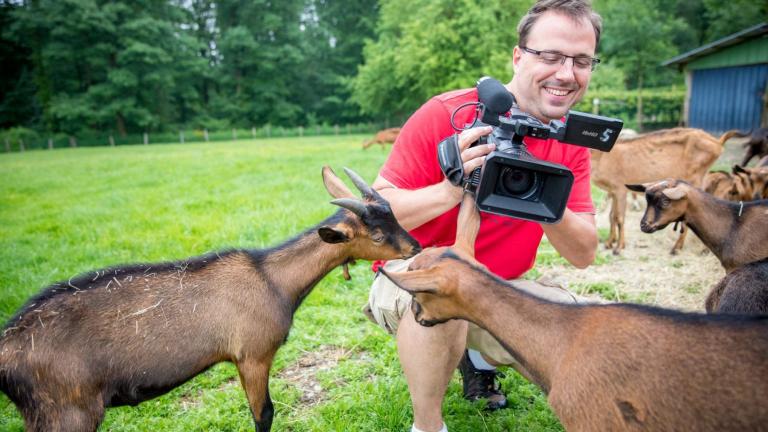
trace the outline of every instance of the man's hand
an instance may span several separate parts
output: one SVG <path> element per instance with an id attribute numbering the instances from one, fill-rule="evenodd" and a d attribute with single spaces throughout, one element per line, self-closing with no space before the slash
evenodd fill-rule
<path id="1" fill-rule="evenodd" d="M 478 145 L 470 148 L 470 145 L 476 142 L 483 136 L 490 134 L 492 130 L 492 126 L 484 126 L 465 130 L 460 133 L 458 139 L 458 144 L 463 164 L 464 173 L 468 176 L 477 168 L 481 167 L 485 163 L 486 155 L 495 149 L 495 144 Z"/>
<path id="2" fill-rule="evenodd" d="M 389 203 L 399 223 L 407 230 L 413 229 L 443 214 L 460 203 L 463 195 L 463 187 L 454 186 L 446 177 L 440 182 L 420 189 L 410 190 L 396 188 L 385 179 L 379 176 L 372 185 Z M 474 128 L 463 131 L 458 138 L 458 144 L 465 174 L 469 175 L 474 169 L 481 167 L 485 160 L 487 154 L 494 150 L 494 145 L 480 145 L 468 148 L 481 137 L 489 134 L 492 130 L 492 126 Z"/>

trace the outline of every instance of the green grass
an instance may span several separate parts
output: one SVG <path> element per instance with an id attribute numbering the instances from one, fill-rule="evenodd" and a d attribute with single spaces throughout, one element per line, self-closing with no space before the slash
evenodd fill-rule
<path id="1" fill-rule="evenodd" d="M 275 139 L 201 144 L 132 146 L 68 149 L 0 155 L 0 316 L 6 321 L 27 298 L 43 287 L 85 271 L 123 263 L 174 260 L 232 247 L 265 247 L 279 243 L 336 211 L 323 187 L 320 172 L 322 165 L 329 164 L 339 173 L 344 165 L 354 169 L 371 182 L 387 154 L 379 148 L 360 150 L 362 136 Z M 279 351 L 272 371 L 271 390 L 276 409 L 274 431 L 404 431 L 410 427 L 412 416 L 407 388 L 398 363 L 394 340 L 364 319 L 359 308 L 366 300 L 371 276 L 367 263 L 361 262 L 352 269 L 353 281 L 344 281 L 338 269 L 325 278 L 299 308 L 288 342 Z M 101 431 L 227 431 L 254 430 L 250 413 L 233 365 L 222 363 L 164 396 L 135 406 L 109 409 Z M 461 398 L 461 384 L 456 373 L 443 409 L 451 431 L 562 431 L 540 390 L 510 370 L 503 383 L 512 407 L 499 413 L 488 413 Z M 302 405 L 300 390 L 289 381 L 275 377 L 281 370 L 296 363 L 304 354 L 333 346 L 349 352 L 336 366 L 317 374 L 325 396 L 317 405 Z M 0 431 L 21 431 L 23 426 L 19 415 L 6 397 L 0 394 Z M 553 255 L 544 260 L 562 259 Z"/>

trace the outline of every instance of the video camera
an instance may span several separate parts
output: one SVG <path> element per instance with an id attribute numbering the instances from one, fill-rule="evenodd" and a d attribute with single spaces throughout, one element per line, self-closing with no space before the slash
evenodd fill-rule
<path id="1" fill-rule="evenodd" d="M 622 120 L 574 111 L 568 111 L 565 121 L 553 120 L 547 125 L 517 107 L 514 97 L 499 81 L 489 77 L 482 77 L 477 84 L 479 102 L 462 105 L 452 112 L 451 123 L 458 111 L 468 106 L 475 106 L 475 121 L 462 128 L 453 127 L 458 131 L 473 127 L 489 125 L 494 127 L 490 134 L 471 146 L 493 142 L 497 148 L 487 156 L 484 165 L 473 172 L 471 176 L 465 175 L 458 145 L 458 135 L 454 134 L 438 144 L 438 158 L 442 170 L 451 183 L 475 192 L 477 205 L 481 211 L 544 223 L 556 223 L 562 218 L 574 179 L 573 173 L 566 166 L 538 159 L 529 153 L 523 141 L 524 136 L 544 139 L 553 138 L 564 143 L 579 145 L 607 152 L 611 150 L 623 126 Z"/>

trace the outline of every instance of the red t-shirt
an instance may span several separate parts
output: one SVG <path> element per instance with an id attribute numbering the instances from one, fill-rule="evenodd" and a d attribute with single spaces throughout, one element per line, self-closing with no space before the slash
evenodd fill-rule
<path id="1" fill-rule="evenodd" d="M 404 125 L 379 175 L 398 188 L 414 190 L 441 182 L 444 178 L 437 158 L 437 144 L 455 132 L 450 123 L 451 113 L 463 103 L 478 101 L 477 91 L 473 88 L 454 91 L 435 96 L 416 111 Z M 481 212 L 481 224 L 475 247 L 476 259 L 487 266 L 492 272 L 505 279 L 517 278 L 533 267 L 543 231 L 538 223 Z M 529 153 L 540 159 L 564 165 L 573 172 L 574 181 L 567 205 L 572 212 L 594 213 L 590 184 L 590 155 L 587 148 L 561 143 L 553 139 L 546 140 L 524 137 Z M 423 247 L 453 245 L 455 238 L 459 205 L 453 209 L 410 231 Z M 453 121 L 459 128 L 473 121 L 475 109 L 468 107 L 459 111 Z M 375 263 L 375 271 L 381 263 Z"/>

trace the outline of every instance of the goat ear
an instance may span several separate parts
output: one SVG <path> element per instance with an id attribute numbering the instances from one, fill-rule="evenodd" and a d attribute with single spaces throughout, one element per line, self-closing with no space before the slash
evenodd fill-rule
<path id="1" fill-rule="evenodd" d="M 686 196 L 687 192 L 683 186 L 679 185 L 662 191 L 662 193 L 670 199 L 673 200 L 678 200 Z"/>
<path id="2" fill-rule="evenodd" d="M 334 228 L 327 226 L 323 226 L 318 229 L 318 233 L 321 238 L 324 242 L 333 244 L 347 242 L 351 240 L 351 236 L 342 229 Z"/>
<path id="3" fill-rule="evenodd" d="M 412 294 L 423 292 L 433 294 L 438 294 L 438 287 L 440 283 L 444 278 L 436 272 L 434 268 L 420 270 L 416 270 L 404 272 L 389 272 L 383 269 L 379 270 L 396 285 L 400 288 L 407 291 Z"/>
<path id="4" fill-rule="evenodd" d="M 335 198 L 351 198 L 356 199 L 356 196 L 351 191 L 333 171 L 329 166 L 323 166 L 322 172 L 324 184 L 329 194 Z"/>
<path id="5" fill-rule="evenodd" d="M 625 187 L 626 187 L 630 190 L 635 192 L 639 192 L 643 193 L 647 190 L 646 189 L 645 185 L 641 184 L 626 184 Z"/>
<path id="6" fill-rule="evenodd" d="M 736 174 L 740 173 L 749 174 L 744 168 L 737 164 L 732 167 L 732 173 Z"/>

